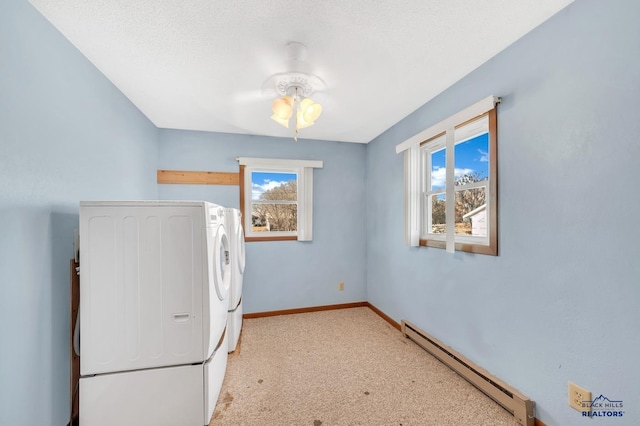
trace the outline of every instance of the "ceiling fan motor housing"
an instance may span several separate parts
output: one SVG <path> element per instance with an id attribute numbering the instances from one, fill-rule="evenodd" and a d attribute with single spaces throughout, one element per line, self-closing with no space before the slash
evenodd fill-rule
<path id="1" fill-rule="evenodd" d="M 275 82 L 276 90 L 280 96 L 292 95 L 296 87 L 298 90 L 298 95 L 305 97 L 310 96 L 315 91 L 324 89 L 324 84 L 320 78 L 316 76 L 302 73 L 282 73 L 275 76 Z"/>

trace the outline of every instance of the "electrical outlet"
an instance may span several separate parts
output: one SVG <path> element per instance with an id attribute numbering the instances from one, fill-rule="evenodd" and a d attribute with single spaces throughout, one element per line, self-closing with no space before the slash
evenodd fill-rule
<path id="1" fill-rule="evenodd" d="M 344 289 L 344 282 L 340 282 L 339 281 L 338 286 L 339 291 L 343 291 Z"/>
<path id="2" fill-rule="evenodd" d="M 568 391 L 569 405 L 573 408 L 579 411 L 583 412 L 591 412 L 591 392 L 571 382 L 568 382 Z"/>

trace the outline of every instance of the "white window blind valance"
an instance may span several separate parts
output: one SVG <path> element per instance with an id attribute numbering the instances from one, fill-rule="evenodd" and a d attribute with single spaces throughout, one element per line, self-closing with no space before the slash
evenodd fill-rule
<path id="1" fill-rule="evenodd" d="M 237 160 L 240 165 L 255 167 L 265 166 L 272 167 L 297 168 L 323 168 L 323 161 L 311 160 L 282 159 L 262 158 L 238 157 Z"/>
<path id="2" fill-rule="evenodd" d="M 472 119 L 494 108 L 495 104 L 500 102 L 500 97 L 489 96 L 472 105 L 423 131 L 413 136 L 396 146 L 396 153 L 400 153 L 405 151 L 415 145 L 419 145 L 423 142 L 439 134 L 444 132 L 448 129 Z"/>
<path id="3" fill-rule="evenodd" d="M 419 145 L 414 145 L 405 151 L 404 164 L 404 184 L 405 194 L 404 198 L 405 204 L 404 208 L 405 218 L 405 244 L 411 247 L 415 247 L 419 246 L 420 230 L 420 218 L 419 216 L 421 196 L 420 179 L 420 160 Z"/>

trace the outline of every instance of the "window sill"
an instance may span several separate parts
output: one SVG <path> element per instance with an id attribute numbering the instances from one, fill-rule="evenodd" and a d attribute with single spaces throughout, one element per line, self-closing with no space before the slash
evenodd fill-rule
<path id="1" fill-rule="evenodd" d="M 487 246 L 474 244 L 464 243 L 455 243 L 455 250 L 457 251 L 473 253 L 489 255 L 496 256 L 498 255 L 497 246 Z M 427 247 L 432 247 L 437 248 L 446 249 L 446 241 L 432 240 L 420 239 L 420 246 Z"/>
<path id="2" fill-rule="evenodd" d="M 296 236 L 268 236 L 264 237 L 245 237 L 245 242 L 252 242 L 273 241 L 295 241 L 299 238 Z"/>

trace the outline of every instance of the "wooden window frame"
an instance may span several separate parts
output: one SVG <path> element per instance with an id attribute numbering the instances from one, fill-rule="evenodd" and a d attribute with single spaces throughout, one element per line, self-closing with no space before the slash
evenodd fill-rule
<path id="1" fill-rule="evenodd" d="M 317 160 L 307 160 L 237 157 L 240 167 L 239 178 L 240 182 L 240 205 L 245 227 L 245 241 L 284 241 L 295 240 L 303 242 L 310 242 L 313 238 L 313 193 L 314 169 L 323 169 L 323 161 Z M 251 232 L 251 215 L 247 218 L 244 211 L 251 207 L 246 204 L 251 202 L 249 198 L 251 194 L 251 182 L 246 181 L 251 170 L 255 170 L 293 173 L 297 173 L 297 229 L 295 234 L 283 235 L 272 235 L 258 236 Z"/>
<path id="2" fill-rule="evenodd" d="M 247 217 L 245 214 L 246 210 L 245 201 L 245 179 L 246 165 L 240 165 L 239 175 L 240 191 L 240 210 L 243 218 Z M 294 241 L 298 239 L 297 235 L 279 236 L 268 236 L 268 235 L 264 237 L 246 236 L 245 237 L 245 242 L 270 241 Z M 245 235 L 248 233 L 245 230 Z"/>
<path id="3" fill-rule="evenodd" d="M 488 116 L 489 138 L 489 190 L 488 199 L 489 213 L 487 219 L 489 227 L 488 234 L 488 245 L 465 242 L 455 242 L 455 250 L 459 251 L 497 256 L 498 254 L 498 177 L 497 162 L 498 158 L 497 137 L 497 118 L 496 107 L 486 112 L 462 123 L 456 125 L 455 128 L 459 128 L 486 115 Z M 446 248 L 446 241 L 433 239 L 423 238 L 423 225 L 421 225 L 421 234 L 418 245 L 426 247 Z M 441 137 L 442 133 L 421 143 L 420 145 L 426 144 Z M 425 173 L 424 164 L 421 164 L 421 174 Z M 447 185 L 453 185 L 453 183 L 447 182 Z M 424 196 L 421 191 L 420 197 Z M 419 204 L 423 206 L 424 202 Z"/>

